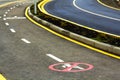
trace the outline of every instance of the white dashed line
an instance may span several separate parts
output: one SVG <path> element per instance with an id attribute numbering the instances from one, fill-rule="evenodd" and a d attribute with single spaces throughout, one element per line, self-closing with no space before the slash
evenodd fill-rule
<path id="1" fill-rule="evenodd" d="M 15 8 L 16 8 L 16 6 L 12 7 Z"/>
<path id="2" fill-rule="evenodd" d="M 14 8 L 11 7 L 10 9 L 12 10 Z"/>
<path id="3" fill-rule="evenodd" d="M 10 31 L 14 33 L 17 32 L 15 30 L 11 28 Z"/>
<path id="4" fill-rule="evenodd" d="M 8 12 L 5 12 L 5 14 L 8 14 Z"/>
<path id="5" fill-rule="evenodd" d="M 10 11 L 9 9 L 8 12 Z"/>
<path id="6" fill-rule="evenodd" d="M 6 17 L 6 14 L 2 15 L 5 17 Z"/>
<path id="7" fill-rule="evenodd" d="M 20 5 L 15 5 L 18 7 Z"/>
<path id="8" fill-rule="evenodd" d="M 64 62 L 64 61 L 57 57 L 51 54 L 46 54 L 47 56 L 59 62 Z"/>
<path id="9" fill-rule="evenodd" d="M 20 39 L 24 42 L 30 44 L 28 43 L 32 43 L 31 42 L 24 38 Z"/>
<path id="10" fill-rule="evenodd" d="M 3 18 L 3 20 L 6 20 L 6 18 Z"/>
<path id="11" fill-rule="evenodd" d="M 8 25 L 9 27 L 9 23 L 5 23 L 7 27 Z"/>
<path id="12" fill-rule="evenodd" d="M 0 18 L 2 18 L 1 15 Z"/>
<path id="13" fill-rule="evenodd" d="M 6 17 L 6 19 L 26 19 L 26 17 L 19 17 L 16 16 L 12 17 Z"/>

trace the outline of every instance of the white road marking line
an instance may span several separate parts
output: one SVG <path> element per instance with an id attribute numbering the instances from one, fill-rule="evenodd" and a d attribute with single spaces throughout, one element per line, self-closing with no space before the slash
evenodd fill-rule
<path id="1" fill-rule="evenodd" d="M 18 7 L 20 5 L 17 4 L 16 6 Z"/>
<path id="2" fill-rule="evenodd" d="M 12 7 L 15 8 L 15 6 Z"/>
<path id="3" fill-rule="evenodd" d="M 6 18 L 3 18 L 3 20 L 6 20 Z"/>
<path id="4" fill-rule="evenodd" d="M 47 56 L 59 62 L 65 62 L 59 58 L 58 58 L 55 56 L 51 54 L 46 54 Z"/>
<path id="5" fill-rule="evenodd" d="M 51 54 L 46 54 L 47 56 L 59 62 L 65 62 L 63 60 Z M 71 67 L 71 65 L 67 63 L 68 64 L 65 64 L 61 67 L 64 67 L 62 68 Z M 77 66 L 76 66 L 73 68 L 77 68 L 83 70 L 81 69 L 85 69 L 84 68 Z"/>
<path id="6" fill-rule="evenodd" d="M 10 9 L 12 10 L 14 8 L 11 7 Z"/>
<path id="7" fill-rule="evenodd" d="M 26 17 L 19 17 L 16 16 L 12 17 L 8 17 L 5 19 L 26 19 Z"/>
<path id="8" fill-rule="evenodd" d="M 31 42 L 24 38 L 20 39 L 23 41 L 25 41 L 23 42 L 30 44 L 28 43 L 32 43 Z"/>
<path id="9" fill-rule="evenodd" d="M 15 30 L 11 28 L 10 31 L 14 33 L 17 32 Z"/>
<path id="10" fill-rule="evenodd" d="M 9 9 L 8 12 L 10 11 Z"/>
<path id="11" fill-rule="evenodd" d="M 9 27 L 9 23 L 5 23 L 7 27 L 8 25 Z"/>
<path id="12" fill-rule="evenodd" d="M 8 12 L 5 12 L 5 14 L 8 14 Z"/>
<path id="13" fill-rule="evenodd" d="M 1 15 L 0 18 L 2 18 Z"/>
<path id="14" fill-rule="evenodd" d="M 111 17 L 109 16 L 107 16 L 100 14 L 95 13 L 84 9 L 79 7 L 79 6 L 76 5 L 76 0 L 74 0 L 73 3 L 73 4 L 76 8 L 80 10 L 88 13 L 91 14 L 101 17 L 107 18 L 113 20 L 120 21 L 120 19 Z"/>
<path id="15" fill-rule="evenodd" d="M 2 15 L 5 17 L 6 17 L 6 14 Z"/>

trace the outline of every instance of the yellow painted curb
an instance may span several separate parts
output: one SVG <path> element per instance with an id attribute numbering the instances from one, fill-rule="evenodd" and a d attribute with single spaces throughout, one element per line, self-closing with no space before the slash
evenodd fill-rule
<path id="1" fill-rule="evenodd" d="M 28 7 L 25 12 L 26 17 L 32 22 L 42 28 L 54 34 L 55 35 L 56 35 L 67 40 L 82 46 L 92 50 L 106 55 L 117 59 L 120 59 L 120 56 L 119 56 L 106 52 L 93 47 L 80 42 L 70 38 L 62 35 L 44 26 L 38 23 L 31 18 L 29 17 L 27 11 L 28 13 Z"/>
<path id="2" fill-rule="evenodd" d="M 105 4 L 99 0 L 96 1 L 101 4 L 102 4 L 102 5 L 115 10 L 120 10 L 120 9 L 110 6 Z"/>
<path id="3" fill-rule="evenodd" d="M 0 80 L 6 80 L 1 74 L 0 75 Z"/>

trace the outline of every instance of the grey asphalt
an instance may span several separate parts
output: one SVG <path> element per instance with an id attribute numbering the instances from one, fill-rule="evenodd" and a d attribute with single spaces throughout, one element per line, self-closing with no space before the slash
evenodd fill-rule
<path id="1" fill-rule="evenodd" d="M 106 18 L 98 16 L 85 12 L 82 10 L 76 8 L 73 4 L 73 0 L 55 0 L 45 5 L 46 12 L 47 10 L 49 13 L 59 17 L 61 17 L 68 20 L 75 22 L 79 24 L 81 24 L 92 28 L 95 29 L 110 33 L 118 35 L 120 35 L 120 26 L 119 28 L 120 22 L 120 11 L 113 10 L 103 6 L 104 5 L 99 4 L 96 0 L 86 0 L 88 1 L 82 0 L 76 0 L 76 2 L 75 2 L 77 6 L 88 11 L 90 11 L 94 13 L 102 15 L 107 16 L 114 18 L 117 18 L 119 21 Z"/>
<path id="2" fill-rule="evenodd" d="M 94 51 L 88 49 L 68 41 L 61 38 L 52 34 L 45 30 L 37 26 L 28 20 L 27 19 L 21 20 L 9 20 L 3 21 L 2 17 L 0 20 L 0 73 L 2 73 L 7 79 L 8 80 L 119 80 L 120 76 L 119 77 L 120 71 L 119 65 L 120 66 L 119 60 L 110 57 Z M 74 62 L 87 63 L 93 65 L 94 67 L 93 69 L 88 71 L 82 72 L 71 73 L 67 72 L 58 72 L 50 70 L 48 67 L 53 64 L 60 63 L 45 55 L 47 54 L 51 54 L 65 61 L 66 62 Z M 27 4 L 22 5 L 12 10 L 8 13 L 6 17 L 12 17 L 16 16 L 20 17 L 24 17 L 24 11 L 26 6 L 31 5 L 27 3 Z M 2 15 L 11 7 L 16 4 L 14 4 L 3 8 L 0 8 L 0 15 Z M 21 38 L 25 38 L 31 42 L 32 43 L 28 44 L 22 41 Z M 9 29 L 11 28 L 15 29 L 16 33 L 12 33 Z M 4 25 L 7 21 L 9 24 L 9 26 Z M 58 66 L 61 67 L 63 66 Z"/>

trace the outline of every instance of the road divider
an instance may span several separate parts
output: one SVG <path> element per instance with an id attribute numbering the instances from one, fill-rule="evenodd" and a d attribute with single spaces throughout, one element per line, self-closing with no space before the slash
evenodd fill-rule
<path id="1" fill-rule="evenodd" d="M 120 59 L 120 57 L 116 55 L 120 55 L 120 48 L 115 46 L 111 45 L 96 41 L 92 39 L 79 35 L 64 29 L 57 26 L 51 23 L 41 19 L 31 13 L 30 8 L 27 8 L 26 11 L 26 15 L 28 19 L 29 19 L 33 22 L 35 22 L 37 24 L 42 24 L 43 25 L 48 27 L 46 28 L 49 28 L 55 31 L 56 32 L 61 33 L 57 35 L 63 34 L 61 35 L 66 35 L 61 37 L 65 38 L 65 36 L 67 36 L 73 39 L 66 38 L 66 39 L 75 43 L 83 46 L 93 50 L 101 53 L 115 58 Z M 86 44 L 79 43 L 82 42 Z M 34 19 L 32 20 L 31 19 Z M 97 48 L 94 48 L 95 47 Z M 109 53 L 110 52 L 112 53 Z"/>

